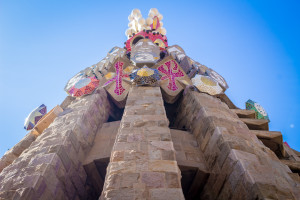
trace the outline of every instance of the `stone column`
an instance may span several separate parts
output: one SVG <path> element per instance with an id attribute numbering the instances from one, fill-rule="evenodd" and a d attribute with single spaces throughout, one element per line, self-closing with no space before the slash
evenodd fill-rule
<path id="1" fill-rule="evenodd" d="M 268 148 L 264 146 L 248 128 L 227 105 L 223 103 L 218 99 L 207 94 L 190 91 L 186 91 L 181 103 L 176 120 L 179 127 L 184 127 L 191 131 L 196 138 L 203 153 L 207 165 L 211 173 L 201 195 L 201 199 L 300 199 L 300 192 L 296 182 L 290 177 L 291 171 L 287 166 L 281 163 L 274 153 Z"/>
<path id="2" fill-rule="evenodd" d="M 184 199 L 180 182 L 181 174 L 175 158 L 175 153 L 168 123 L 163 103 L 161 92 L 159 87 L 138 87 L 134 86 L 130 91 L 128 97 L 124 113 L 112 152 L 110 162 L 107 169 L 107 174 L 105 180 L 104 188 L 100 199 L 120 199 L 124 200 L 143 199 L 159 199 L 163 200 L 170 199 L 175 200 Z"/>
<path id="3" fill-rule="evenodd" d="M 98 89 L 95 93 L 75 100 L 69 105 L 65 109 L 41 135 L 37 137 L 25 151 L 0 173 L 0 199 L 55 199 L 59 200 L 66 199 L 87 199 L 88 195 L 85 188 L 86 174 L 82 165 L 83 160 L 91 148 L 96 132 L 109 117 L 110 106 L 105 89 Z"/>

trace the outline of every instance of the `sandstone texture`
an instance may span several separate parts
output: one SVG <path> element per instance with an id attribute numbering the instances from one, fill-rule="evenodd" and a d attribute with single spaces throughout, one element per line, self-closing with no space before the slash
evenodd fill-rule
<path id="1" fill-rule="evenodd" d="M 172 199 L 244 199 L 300 199 L 300 153 L 283 144 L 281 132 L 275 131 L 269 131 L 267 120 L 258 120 L 254 118 L 253 112 L 242 110 L 235 107 L 228 98 L 215 97 L 193 91 L 187 88 L 172 109 L 172 129 L 169 128 L 169 121 L 166 114 L 168 110 L 162 98 L 162 90 L 158 87 L 139 87 L 133 86 L 130 90 L 127 98 L 125 110 L 115 107 L 104 89 L 98 89 L 93 94 L 79 98 L 67 97 L 61 106 L 63 110 L 48 127 L 40 134 L 28 134 L 0 159 L 0 199 L 102 199 L 155 199 L 159 200 Z"/>
<path id="2" fill-rule="evenodd" d="M 107 121 L 110 105 L 107 99 L 107 95 L 104 89 L 97 89 L 93 94 L 74 100 L 65 106 L 64 110 L 42 134 L 36 138 L 24 152 L 11 164 L 3 169 L 0 175 L 0 199 L 86 199 L 87 193 L 85 188 L 86 174 L 82 165 L 86 154 L 90 151 L 96 133 L 103 123 Z M 18 146 L 27 146 L 34 139 L 30 135 Z"/>
<path id="3" fill-rule="evenodd" d="M 164 199 L 184 199 L 180 182 L 181 174 L 176 161 L 175 155 L 175 151 L 168 125 L 169 123 L 164 108 L 161 91 L 159 87 L 132 87 L 129 93 L 123 117 L 121 123 L 111 155 L 110 162 L 107 169 L 103 191 L 100 199 Z"/>
<path id="4" fill-rule="evenodd" d="M 216 98 L 203 93 L 187 90 L 184 94 L 177 116 L 176 123 L 180 129 L 186 129 L 194 135 L 204 156 L 205 162 L 210 171 L 210 175 L 204 188 L 199 197 L 201 199 L 300 199 L 299 181 L 298 183 L 290 176 L 291 170 L 279 160 L 275 153 L 265 146 L 247 126 L 235 113 L 229 109 L 227 105 Z M 250 124 L 254 126 L 261 124 L 253 120 Z"/>

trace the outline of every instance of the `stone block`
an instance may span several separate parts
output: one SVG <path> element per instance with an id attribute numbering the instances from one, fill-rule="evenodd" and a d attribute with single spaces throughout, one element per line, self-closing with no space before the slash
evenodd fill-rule
<path id="1" fill-rule="evenodd" d="M 87 194 L 84 186 L 85 182 L 85 181 L 83 182 L 80 178 L 78 174 L 78 171 L 74 169 L 71 169 L 68 174 L 68 178 L 72 181 L 73 185 L 74 185 L 77 192 L 77 194 L 81 199 L 85 199 L 87 198 Z"/>
<path id="2" fill-rule="evenodd" d="M 61 145 L 56 145 L 58 146 L 53 146 L 49 149 L 49 153 L 54 153 L 58 155 L 63 164 L 63 165 L 67 172 L 68 172 L 72 165 L 73 165 L 72 161 L 65 150 L 65 148 Z M 74 161 L 76 159 L 75 157 Z"/>
<path id="3" fill-rule="evenodd" d="M 161 150 L 161 156 L 162 160 L 176 160 L 174 151 L 170 150 L 169 151 L 165 150 Z"/>
<path id="4" fill-rule="evenodd" d="M 160 160 L 162 159 L 162 155 L 160 150 L 154 149 L 148 149 L 148 156 L 149 160 Z"/>
<path id="5" fill-rule="evenodd" d="M 20 194 L 15 190 L 8 190 L 4 191 L 0 191 L 0 199 L 2 200 L 2 199 L 4 200 L 9 199 L 20 198 Z"/>
<path id="6" fill-rule="evenodd" d="M 181 188 L 171 188 L 163 189 L 158 188 L 154 189 L 149 189 L 150 199 L 157 200 L 164 200 L 168 199 L 177 200 L 183 200 L 184 198 Z"/>
<path id="7" fill-rule="evenodd" d="M 127 142 L 140 142 L 145 141 L 145 137 L 141 134 L 129 134 L 127 138 Z"/>
<path id="8" fill-rule="evenodd" d="M 104 195 L 104 199 L 114 199 L 118 200 L 116 199 L 129 200 L 134 200 L 135 198 L 135 193 L 133 189 L 127 188 L 121 188 L 123 189 L 113 190 L 109 190 L 105 191 L 102 195 Z"/>
<path id="9" fill-rule="evenodd" d="M 124 161 L 124 151 L 114 151 L 113 150 L 112 155 L 111 161 L 113 162 Z"/>
<path id="10" fill-rule="evenodd" d="M 5 154 L 4 155 L 0 160 L 0 172 L 6 167 L 12 163 L 17 157 L 17 156 L 13 154 L 13 153 L 9 151 L 10 152 L 8 152 Z"/>
<path id="11" fill-rule="evenodd" d="M 176 151 L 176 159 L 178 163 L 185 163 L 183 162 L 187 160 L 187 159 L 184 151 Z"/>
<path id="12" fill-rule="evenodd" d="M 165 172 L 165 177 L 167 188 L 181 188 L 180 179 L 181 178 L 179 178 L 177 173 L 167 172 L 166 174 Z"/>
<path id="13" fill-rule="evenodd" d="M 30 133 L 26 135 L 20 142 L 15 145 L 12 149 L 13 155 L 14 153 L 17 157 L 18 156 L 26 149 L 27 149 L 36 138 L 33 134 Z"/>
<path id="14" fill-rule="evenodd" d="M 225 183 L 223 183 L 222 187 L 219 192 L 219 193 L 216 194 L 216 197 L 219 199 L 232 199 L 232 196 L 234 192 L 231 188 L 229 184 L 228 184 L 226 180 Z"/>
<path id="15" fill-rule="evenodd" d="M 124 174 L 120 174 L 121 178 L 120 184 L 120 188 L 133 188 L 133 185 L 138 183 L 138 178 L 139 180 L 140 174 L 138 173 L 122 173 Z"/>
<path id="16" fill-rule="evenodd" d="M 173 172 L 178 173 L 179 171 L 177 164 L 177 162 L 176 161 L 162 160 L 152 160 L 154 161 L 149 161 L 149 170 L 156 172 Z"/>
<path id="17" fill-rule="evenodd" d="M 16 198 L 16 196 L 14 196 L 14 199 L 19 200 L 28 200 L 37 199 L 34 189 L 30 187 L 26 188 L 20 188 L 18 191 L 20 195 Z"/>
<path id="18" fill-rule="evenodd" d="M 63 102 L 61 103 L 60 107 L 65 110 L 72 102 L 73 101 L 76 99 L 75 97 L 67 96 Z"/>
<path id="19" fill-rule="evenodd" d="M 149 158 L 149 154 L 148 156 L 146 149 L 145 151 L 127 150 L 124 153 L 124 160 L 126 161 L 130 161 L 141 160 L 139 159 L 144 160 Z"/>
<path id="20" fill-rule="evenodd" d="M 169 151 L 174 151 L 173 143 L 170 141 L 150 141 L 150 144 L 157 149 L 159 149 Z"/>
<path id="21" fill-rule="evenodd" d="M 154 172 L 145 172 L 141 174 L 141 182 L 145 184 L 147 188 L 163 188 L 165 185 L 165 175 L 164 173 Z"/>
<path id="22" fill-rule="evenodd" d="M 247 125 L 250 130 L 264 130 L 268 131 L 269 130 L 268 121 L 269 120 L 263 119 L 255 119 L 241 118 L 242 121 Z"/>
<path id="23" fill-rule="evenodd" d="M 136 168 L 136 164 L 135 161 L 120 161 L 118 162 L 113 162 L 109 164 L 108 168 L 111 174 L 116 173 L 123 172 L 121 173 L 130 172 L 135 172 Z"/>
<path id="24" fill-rule="evenodd" d="M 129 142 L 131 143 L 125 142 L 118 142 L 117 145 L 116 144 L 113 148 L 113 151 L 118 151 L 133 150 L 139 150 L 139 143 L 137 142 Z"/>
<path id="25" fill-rule="evenodd" d="M 136 160 L 136 171 L 138 172 L 149 171 L 149 164 L 148 162 L 141 159 L 140 160 Z"/>
<path id="26" fill-rule="evenodd" d="M 76 136 L 77 140 L 78 140 L 80 145 L 85 153 L 88 153 L 90 150 L 93 142 L 94 136 L 95 135 L 91 132 L 89 132 L 90 130 L 83 124 L 74 124 L 73 127 L 72 131 Z"/>
<path id="27" fill-rule="evenodd" d="M 115 174 L 111 174 L 107 176 L 105 183 L 105 190 L 118 189 L 120 188 L 121 179 L 121 175 L 117 173 Z"/>

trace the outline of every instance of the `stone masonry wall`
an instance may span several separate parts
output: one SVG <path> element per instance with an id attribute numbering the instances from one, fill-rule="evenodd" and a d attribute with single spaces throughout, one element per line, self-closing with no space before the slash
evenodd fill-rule
<path id="1" fill-rule="evenodd" d="M 18 158 L 23 151 L 28 148 L 31 144 L 36 138 L 37 137 L 30 132 L 25 136 L 25 137 L 12 148 L 5 153 L 1 159 L 0 157 L 0 174 L 2 170 L 9 165 L 17 158 Z"/>
<path id="2" fill-rule="evenodd" d="M 245 124 L 238 118 L 236 114 L 229 109 L 227 105 L 223 103 L 218 99 L 203 93 L 186 90 L 178 111 L 176 122 L 180 129 L 184 127 L 192 132 L 199 144 L 200 148 L 204 155 L 204 158 L 208 167 L 212 171 L 201 195 L 201 199 L 300 199 L 299 192 L 299 187 L 297 190 L 297 183 L 289 175 L 291 172 L 287 166 L 281 163 L 274 153 L 260 142 L 255 135 L 251 133 Z"/>
<path id="3" fill-rule="evenodd" d="M 124 200 L 145 199 L 159 199 L 164 200 L 169 199 L 176 200 L 180 200 L 184 199 L 180 183 L 181 175 L 175 157 L 175 152 L 171 138 L 170 130 L 168 127 L 169 122 L 166 116 L 160 89 L 159 87 L 133 87 L 129 93 L 124 113 L 112 152 L 110 162 L 108 167 L 103 191 L 100 199 L 120 199 Z"/>
<path id="4" fill-rule="evenodd" d="M 86 180 L 86 175 L 82 165 L 83 159 L 92 146 L 97 129 L 108 119 L 110 106 L 107 99 L 107 95 L 104 89 L 98 89 L 95 93 L 75 100 L 68 106 L 65 109 L 54 121 L 14 162 L 3 170 L 0 175 L 0 199 L 23 199 L 21 200 L 44 199 L 86 199 L 87 195 L 84 185 Z"/>

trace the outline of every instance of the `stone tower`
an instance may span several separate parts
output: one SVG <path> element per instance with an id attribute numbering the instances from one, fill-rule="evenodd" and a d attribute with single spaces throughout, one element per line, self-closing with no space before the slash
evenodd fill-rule
<path id="1" fill-rule="evenodd" d="M 0 199 L 46 199 L 108 199 L 113 200 L 158 199 L 163 200 L 206 199 L 300 199 L 300 153 L 283 144 L 281 132 L 268 131 L 268 119 L 257 119 L 255 111 L 238 109 L 224 93 L 228 86 L 223 77 L 213 70 L 193 60 L 185 54 L 184 50 L 176 44 L 169 47 L 161 15 L 156 9 L 151 9 L 146 20 L 142 16 L 139 10 L 134 9 L 129 17 L 129 29 L 125 32 L 128 38 L 124 48 L 113 47 L 104 59 L 80 72 L 70 79 L 65 88 L 69 96 L 58 106 L 45 115 L 25 137 L 0 159 Z M 91 80 L 98 83 L 94 88 L 89 86 Z"/>

